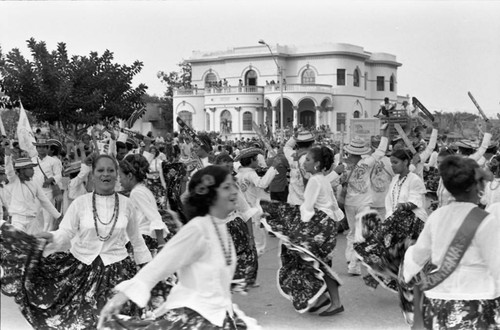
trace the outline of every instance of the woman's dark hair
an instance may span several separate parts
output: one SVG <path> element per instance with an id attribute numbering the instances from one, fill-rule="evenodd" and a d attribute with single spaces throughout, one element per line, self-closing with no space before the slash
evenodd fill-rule
<path id="1" fill-rule="evenodd" d="M 471 186 L 476 183 L 475 175 L 476 173 L 476 169 L 480 167 L 474 160 L 455 155 L 453 155 L 445 158 L 439 167 L 439 171 L 443 180 L 443 183 L 446 189 L 453 195 L 461 195 Z"/>
<path id="2" fill-rule="evenodd" d="M 232 157 L 229 154 L 223 153 L 216 156 L 215 160 L 215 164 L 218 165 L 223 163 L 232 162 L 234 161 Z"/>
<path id="3" fill-rule="evenodd" d="M 147 159 L 143 156 L 139 154 L 135 154 L 133 155 L 129 155 L 123 160 L 119 162 L 119 166 L 122 171 L 126 174 L 132 173 L 138 182 L 142 182 L 146 179 L 149 172 L 149 163 Z"/>
<path id="4" fill-rule="evenodd" d="M 115 158 L 113 156 L 106 154 L 100 154 L 100 155 L 94 158 L 92 162 L 92 171 L 95 171 L 97 163 L 100 161 L 98 160 L 105 159 L 103 158 L 110 159 L 113 163 L 116 171 L 118 168 L 117 163 Z"/>
<path id="5" fill-rule="evenodd" d="M 240 164 L 245 167 L 250 165 L 252 161 L 252 160 L 257 158 L 257 155 L 253 155 L 253 156 L 242 158 L 240 160 Z"/>
<path id="6" fill-rule="evenodd" d="M 191 179 L 188 185 L 188 190 L 189 194 L 184 206 L 184 212 L 188 220 L 188 221 L 197 216 L 204 216 L 209 212 L 210 206 L 212 206 L 217 197 L 217 193 L 216 189 L 223 183 L 230 174 L 229 170 L 221 166 L 212 165 L 204 168 L 196 172 Z M 207 176 L 213 178 L 213 184 L 209 185 L 205 184 Z M 204 185 L 207 189 L 200 190 L 199 187 Z M 202 194 L 198 193 L 200 192 L 205 192 Z"/>
<path id="7" fill-rule="evenodd" d="M 309 150 L 309 152 L 312 156 L 314 161 L 318 161 L 320 165 L 319 166 L 319 171 L 324 170 L 329 170 L 331 167 L 334 161 L 334 153 L 332 150 L 325 146 L 320 146 L 322 147 L 314 147 Z"/>
<path id="8" fill-rule="evenodd" d="M 410 164 L 413 157 L 413 155 L 409 150 L 405 149 L 396 149 L 391 153 L 391 157 L 394 157 L 399 159 L 403 161 L 407 160 L 408 162 L 407 167 Z"/>
<path id="9" fill-rule="evenodd" d="M 311 147 L 314 143 L 315 141 L 299 142 L 298 140 L 296 143 L 297 148 L 307 148 Z"/>

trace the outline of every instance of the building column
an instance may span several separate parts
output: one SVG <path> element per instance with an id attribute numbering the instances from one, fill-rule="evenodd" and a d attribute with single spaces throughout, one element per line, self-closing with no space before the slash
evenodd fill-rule
<path id="1" fill-rule="evenodd" d="M 333 130 L 333 107 L 328 107 L 326 108 L 327 114 L 327 124 L 330 128 L 332 132 Z"/>
<path id="2" fill-rule="evenodd" d="M 272 109 L 272 132 L 275 133 L 276 131 L 277 126 L 276 122 L 277 118 L 277 107 L 273 106 Z"/>
<path id="3" fill-rule="evenodd" d="M 204 131 L 208 131 L 209 129 L 206 124 L 207 124 L 206 116 L 207 114 L 208 113 L 206 108 L 202 109 L 204 110 L 204 121 L 203 128 L 204 126 Z"/>
<path id="4" fill-rule="evenodd" d="M 232 133 L 236 133 L 241 135 L 242 131 L 241 112 L 242 107 L 240 105 L 239 107 L 235 107 L 236 113 L 236 117 L 237 125 L 234 126 L 236 126 Z"/>
<path id="5" fill-rule="evenodd" d="M 298 124 L 298 111 L 299 107 L 297 106 L 292 106 L 293 112 L 293 128 L 295 128 Z"/>
<path id="6" fill-rule="evenodd" d="M 266 107 L 264 107 L 262 108 L 263 112 L 263 124 L 267 124 L 266 123 L 268 119 L 267 117 L 268 109 L 270 108 Z"/>
<path id="7" fill-rule="evenodd" d="M 320 110 L 322 109 L 321 106 L 316 106 L 315 109 L 315 126 L 318 127 L 320 126 Z"/>
<path id="8" fill-rule="evenodd" d="M 215 117 L 216 107 L 211 107 L 210 110 L 210 118 L 211 116 L 210 125 L 211 126 L 210 131 L 216 131 L 215 126 L 216 128 L 215 121 Z"/>

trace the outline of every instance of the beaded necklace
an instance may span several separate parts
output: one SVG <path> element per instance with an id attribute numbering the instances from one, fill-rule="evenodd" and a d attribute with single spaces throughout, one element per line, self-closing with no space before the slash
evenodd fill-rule
<path id="1" fill-rule="evenodd" d="M 400 196 L 401 188 L 408 176 L 407 174 L 402 180 L 399 177 L 398 180 L 392 190 L 393 207 L 393 211 L 395 211 L 397 208 L 398 201 Z M 396 194 L 396 187 L 398 188 L 397 191 L 397 197 Z"/>
<path id="2" fill-rule="evenodd" d="M 226 249 L 221 235 L 217 225 L 215 222 L 214 217 L 210 216 L 219 240 L 225 259 L 226 266 L 230 266 L 232 262 L 232 242 L 231 237 L 232 236 L 228 235 L 228 248 Z"/>
<path id="3" fill-rule="evenodd" d="M 113 213 L 109 221 L 107 222 L 102 221 L 99 217 L 96 207 L 96 194 L 95 191 L 92 195 L 92 207 L 95 230 L 98 238 L 102 241 L 108 241 L 111 236 L 115 228 L 118 219 L 119 199 L 118 194 L 114 193 L 115 200 Z M 98 226 L 97 222 L 98 222 L 105 226 L 110 224 L 113 222 L 110 232 L 105 236 L 101 236 L 99 233 Z"/>

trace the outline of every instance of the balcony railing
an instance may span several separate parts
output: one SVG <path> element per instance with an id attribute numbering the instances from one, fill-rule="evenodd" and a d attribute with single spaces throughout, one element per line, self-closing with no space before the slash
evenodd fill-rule
<path id="1" fill-rule="evenodd" d="M 328 93 L 332 93 L 332 85 L 308 84 L 286 84 L 282 85 L 278 84 L 274 84 L 270 85 L 265 85 L 265 93 L 272 92 L 280 92 L 280 90 L 283 86 L 283 92 L 311 92 Z"/>
<path id="2" fill-rule="evenodd" d="M 181 89 L 174 89 L 174 96 L 189 96 L 204 95 L 205 92 L 204 89 L 197 88 L 187 89 L 183 88 Z"/>
<path id="3" fill-rule="evenodd" d="M 259 94 L 263 94 L 264 90 L 264 88 L 260 86 L 223 86 L 221 87 L 209 87 L 205 88 L 205 94 Z"/>

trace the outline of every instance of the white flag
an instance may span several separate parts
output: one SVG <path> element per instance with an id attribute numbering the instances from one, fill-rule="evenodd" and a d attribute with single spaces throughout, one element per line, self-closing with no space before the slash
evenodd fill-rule
<path id="1" fill-rule="evenodd" d="M 33 157 L 37 156 L 36 148 L 33 144 L 36 140 L 32 131 L 28 118 L 24 109 L 22 103 L 20 103 L 20 107 L 19 120 L 17 128 L 17 134 L 19 142 L 19 147 L 23 150 L 28 152 L 29 157 Z"/>

